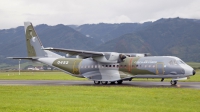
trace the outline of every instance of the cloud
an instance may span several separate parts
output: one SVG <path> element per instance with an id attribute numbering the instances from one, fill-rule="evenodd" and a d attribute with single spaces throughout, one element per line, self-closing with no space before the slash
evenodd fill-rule
<path id="1" fill-rule="evenodd" d="M 200 13 L 200 8 L 198 5 L 200 2 L 199 0 L 140 0 L 83 0 L 41 0 L 13 0 L 5 1 L 7 0 L 2 0 L 0 6 L 0 29 L 5 29 L 13 27 L 22 26 L 24 21 L 31 21 L 34 25 L 41 24 L 47 24 L 51 25 L 62 24 L 75 24 L 77 25 L 89 23 L 100 23 L 104 22 L 109 23 L 134 22 L 144 22 L 150 20 L 156 20 L 161 18 L 178 17 L 187 18 L 191 18 L 200 19 L 199 11 Z"/>
<path id="2" fill-rule="evenodd" d="M 122 15 L 118 16 L 117 16 L 113 18 L 111 18 L 110 20 L 104 21 L 107 23 L 130 23 L 131 21 L 131 20 L 128 16 Z"/>

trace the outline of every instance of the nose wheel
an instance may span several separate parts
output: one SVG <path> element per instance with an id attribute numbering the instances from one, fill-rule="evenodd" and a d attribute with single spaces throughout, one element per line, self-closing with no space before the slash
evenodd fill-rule
<path id="1" fill-rule="evenodd" d="M 171 82 L 171 85 L 176 85 L 177 84 L 177 80 L 171 80 L 170 84 Z"/>

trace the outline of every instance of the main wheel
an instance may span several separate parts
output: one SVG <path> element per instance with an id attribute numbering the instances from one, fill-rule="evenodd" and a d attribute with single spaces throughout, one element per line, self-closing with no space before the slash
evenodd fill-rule
<path id="1" fill-rule="evenodd" d="M 100 81 L 94 81 L 94 84 L 100 84 Z"/>
<path id="2" fill-rule="evenodd" d="M 122 84 L 123 80 L 120 80 L 116 82 L 119 84 Z"/>
<path id="3" fill-rule="evenodd" d="M 177 83 L 177 81 L 175 80 L 171 80 L 170 84 L 171 82 L 171 85 L 176 85 Z"/>
<path id="4" fill-rule="evenodd" d="M 101 81 L 101 84 L 105 85 L 108 84 L 108 81 Z"/>
<path id="5" fill-rule="evenodd" d="M 115 84 L 115 81 L 111 82 L 109 83 L 111 84 Z"/>

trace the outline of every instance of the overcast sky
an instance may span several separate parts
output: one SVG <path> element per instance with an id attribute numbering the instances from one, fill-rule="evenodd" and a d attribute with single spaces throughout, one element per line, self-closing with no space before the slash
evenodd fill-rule
<path id="1" fill-rule="evenodd" d="M 154 21 L 161 18 L 171 18 L 175 17 L 188 18 L 200 19 L 200 0 L 0 0 L 0 29 L 14 28 L 18 26 L 23 26 L 23 21 L 31 21 L 34 25 L 43 24 L 54 25 L 59 24 L 63 24 L 67 25 L 72 24 L 79 25 L 89 23 L 114 23 L 133 22 L 137 22 Z"/>

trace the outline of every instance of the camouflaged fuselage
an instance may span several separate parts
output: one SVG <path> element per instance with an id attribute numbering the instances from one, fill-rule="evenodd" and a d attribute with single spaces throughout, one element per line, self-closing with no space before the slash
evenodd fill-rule
<path id="1" fill-rule="evenodd" d="M 92 80 L 111 81 L 119 80 L 124 79 L 145 76 L 143 77 L 149 76 L 153 78 L 154 77 L 179 76 L 192 75 L 192 73 L 186 74 L 187 71 L 184 68 L 184 66 L 189 66 L 184 63 L 179 62 L 179 58 L 174 57 L 162 56 L 156 56 L 154 57 L 128 57 L 125 59 L 120 63 L 110 64 L 106 63 L 102 63 L 95 61 L 91 58 L 84 59 L 70 58 L 58 58 L 53 60 L 52 62 L 52 66 L 56 67 L 74 76 L 79 77 L 84 77 Z"/>
<path id="2" fill-rule="evenodd" d="M 125 80 L 130 80 L 133 78 L 162 78 L 162 80 L 165 78 L 175 78 L 174 84 L 176 84 L 176 80 L 192 75 L 195 75 L 195 70 L 183 62 L 183 61 L 176 57 L 170 56 L 166 56 L 144 57 L 149 55 L 144 54 L 139 57 L 139 54 L 135 53 L 130 53 L 104 52 L 87 51 L 81 50 L 66 49 L 58 48 L 44 48 L 31 22 L 25 22 L 24 24 L 26 39 L 28 57 L 9 57 L 15 59 L 26 59 L 34 61 L 38 61 L 49 65 L 57 68 L 71 75 L 78 77 L 83 77 L 96 81 L 102 81 L 102 85 L 104 81 L 111 81 L 109 82 L 117 81 L 119 82 Z M 66 58 L 53 52 L 61 52 L 66 54 L 70 56 L 77 56 L 77 58 Z M 78 58 L 85 58 L 86 59 L 81 59 Z"/>

